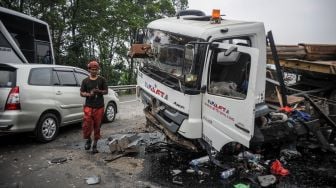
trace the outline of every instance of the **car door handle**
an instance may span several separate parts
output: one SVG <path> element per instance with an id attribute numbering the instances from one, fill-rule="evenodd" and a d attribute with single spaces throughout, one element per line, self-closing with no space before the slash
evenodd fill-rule
<path id="1" fill-rule="evenodd" d="M 61 91 L 57 91 L 56 94 L 57 95 L 61 95 L 63 93 Z"/>

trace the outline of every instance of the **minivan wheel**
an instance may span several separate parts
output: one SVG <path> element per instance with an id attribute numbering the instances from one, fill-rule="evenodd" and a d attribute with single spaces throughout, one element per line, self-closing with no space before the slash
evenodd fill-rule
<path id="1" fill-rule="evenodd" d="M 111 103 L 108 103 L 105 110 L 104 121 L 105 122 L 111 122 L 115 119 L 116 113 L 116 106 L 113 102 L 109 102 Z"/>
<path id="2" fill-rule="evenodd" d="M 58 133 L 59 129 L 59 121 L 57 117 L 53 114 L 51 113 L 47 113 L 43 115 L 42 115 L 37 125 L 36 134 L 37 140 L 41 142 L 47 142 L 51 141 L 55 139 Z"/>

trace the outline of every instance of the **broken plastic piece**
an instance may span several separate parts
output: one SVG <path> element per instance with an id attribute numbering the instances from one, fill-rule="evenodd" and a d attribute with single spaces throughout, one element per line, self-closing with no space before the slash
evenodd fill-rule
<path id="1" fill-rule="evenodd" d="M 280 107 L 280 111 L 282 111 L 288 113 L 292 112 L 293 110 L 294 109 L 288 106 L 286 106 L 281 108 Z"/>
<path id="2" fill-rule="evenodd" d="M 277 175 L 285 176 L 289 174 L 289 171 L 283 167 L 280 161 L 278 160 L 276 160 L 272 163 L 271 168 L 271 173 Z"/>
<path id="3" fill-rule="evenodd" d="M 209 156 L 205 156 L 197 159 L 193 159 L 192 162 L 191 160 L 189 164 L 193 166 L 198 166 L 205 163 L 209 162 L 210 158 L 209 160 Z"/>
<path id="4" fill-rule="evenodd" d="M 275 183 L 276 181 L 276 177 L 273 175 L 267 175 L 263 176 L 258 176 L 258 180 L 261 186 L 263 187 L 267 187 Z"/>
<path id="5" fill-rule="evenodd" d="M 259 154 L 254 154 L 248 151 L 245 151 L 238 154 L 238 159 L 241 160 L 246 159 L 253 162 L 257 162 L 263 157 Z"/>
<path id="6" fill-rule="evenodd" d="M 280 155 L 284 157 L 285 159 L 289 160 L 301 157 L 302 156 L 301 153 L 296 150 L 284 149 L 280 151 Z"/>
<path id="7" fill-rule="evenodd" d="M 86 178 L 85 177 L 86 180 L 86 182 L 88 185 L 92 185 L 100 183 L 100 176 L 97 176 L 96 175 Z"/>
<path id="8" fill-rule="evenodd" d="M 295 119 L 299 119 L 305 121 L 310 121 L 311 119 L 311 115 L 305 112 L 297 110 L 294 110 L 293 113 L 292 118 Z"/>
<path id="9" fill-rule="evenodd" d="M 174 176 L 172 180 L 172 181 L 174 184 L 183 185 L 182 178 L 178 176 Z"/>
<path id="10" fill-rule="evenodd" d="M 237 183 L 239 184 L 234 185 L 234 188 L 250 188 L 250 186 L 242 183 Z"/>
<path id="11" fill-rule="evenodd" d="M 282 123 L 287 121 L 288 120 L 288 116 L 284 113 L 271 112 L 269 115 L 270 115 L 272 122 L 273 123 Z"/>
<path id="12" fill-rule="evenodd" d="M 187 169 L 186 172 L 189 173 L 195 173 L 195 170 L 193 169 Z"/>
<path id="13" fill-rule="evenodd" d="M 220 176 L 222 179 L 226 179 L 232 176 L 235 172 L 235 168 L 231 168 L 229 169 L 228 169 L 222 172 Z"/>
<path id="14" fill-rule="evenodd" d="M 178 169 L 174 170 L 171 171 L 172 176 L 175 176 L 181 173 L 182 171 Z"/>

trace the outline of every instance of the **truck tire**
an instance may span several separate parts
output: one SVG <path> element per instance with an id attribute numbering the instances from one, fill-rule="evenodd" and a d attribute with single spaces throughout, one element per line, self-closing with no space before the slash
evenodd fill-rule
<path id="1" fill-rule="evenodd" d="M 36 128 L 36 139 L 41 142 L 45 142 L 43 143 L 49 142 L 53 140 L 57 137 L 59 130 L 59 120 L 55 114 L 51 113 L 44 113 L 40 118 Z"/>

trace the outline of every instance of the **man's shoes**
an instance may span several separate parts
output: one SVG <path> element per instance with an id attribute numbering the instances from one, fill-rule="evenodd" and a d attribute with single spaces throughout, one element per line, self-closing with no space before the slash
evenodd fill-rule
<path id="1" fill-rule="evenodd" d="M 97 149 L 97 145 L 95 143 L 92 148 L 92 153 L 94 154 L 99 152 Z"/>
<path id="2" fill-rule="evenodd" d="M 91 141 L 92 143 L 91 139 L 87 139 L 86 143 L 85 144 L 85 150 L 89 150 L 91 147 Z"/>

